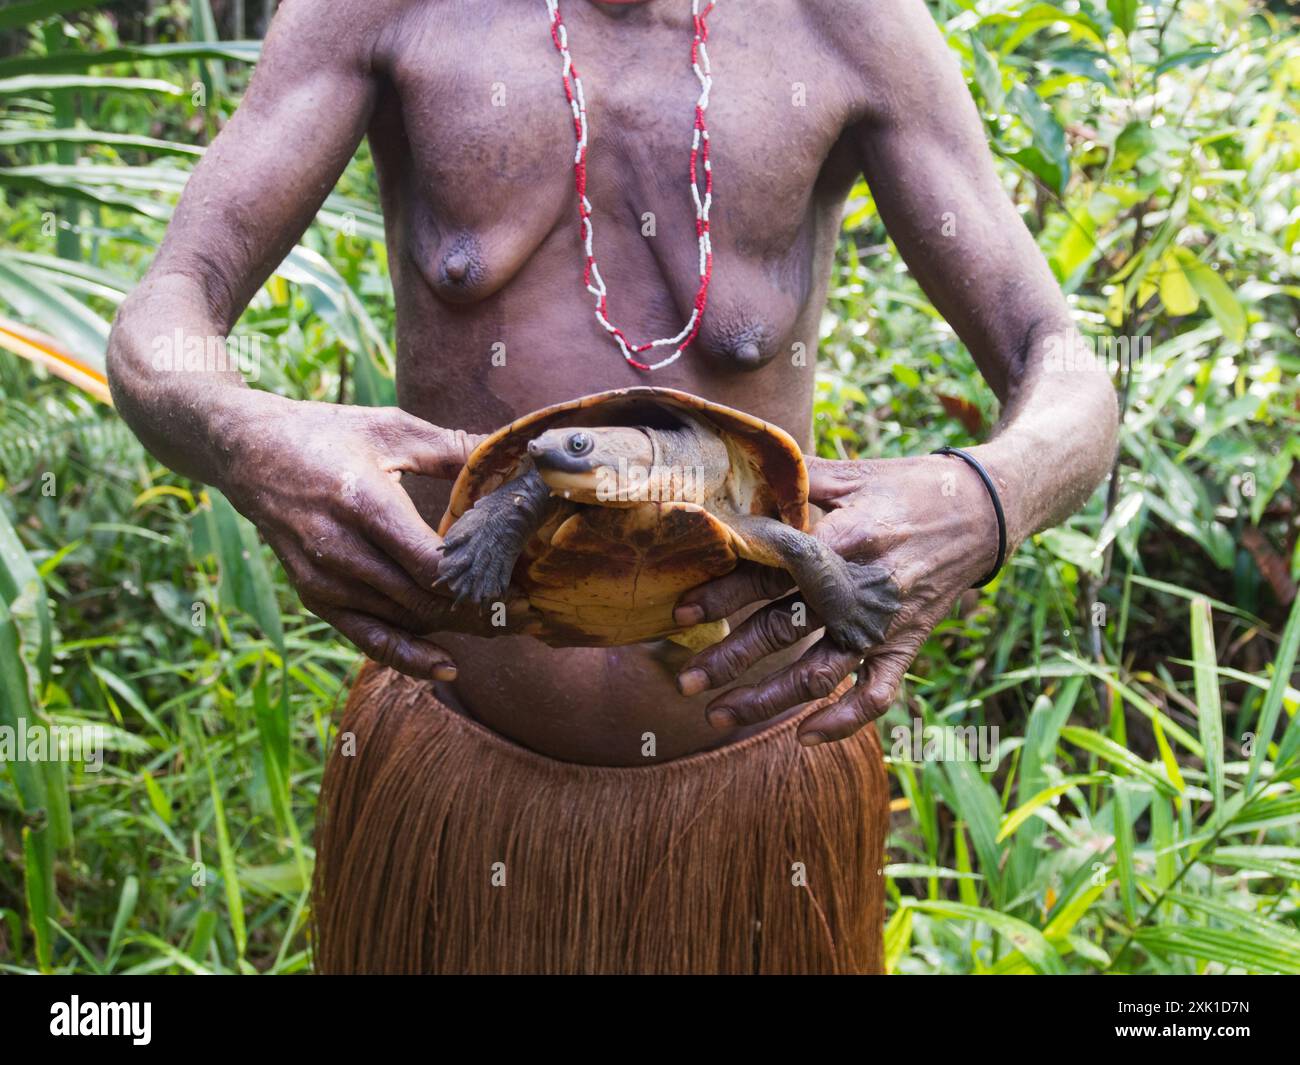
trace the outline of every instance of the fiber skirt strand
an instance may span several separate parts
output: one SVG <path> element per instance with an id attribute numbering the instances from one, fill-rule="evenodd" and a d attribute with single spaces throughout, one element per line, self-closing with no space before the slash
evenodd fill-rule
<path id="1" fill-rule="evenodd" d="M 367 664 L 352 692 L 324 778 L 312 922 L 316 965 L 324 973 L 853 973 L 882 971 L 883 858 L 889 796 L 879 739 L 871 726 L 843 742 L 802 749 L 795 736 L 799 716 L 728 747 L 642 768 L 593 767 L 556 761 L 514 744 L 439 703 L 428 685 Z"/>

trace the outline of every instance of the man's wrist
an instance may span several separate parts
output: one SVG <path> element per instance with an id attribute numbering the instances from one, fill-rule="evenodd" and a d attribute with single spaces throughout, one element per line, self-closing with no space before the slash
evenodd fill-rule
<path id="1" fill-rule="evenodd" d="M 963 449 L 979 461 L 989 476 L 996 490 L 1002 508 L 1005 531 L 1005 555 L 1008 560 L 1034 530 L 1026 528 L 1024 518 L 1023 480 L 1018 476 L 1019 461 L 1011 456 L 998 442 L 994 442 Z M 995 517 L 991 500 L 987 505 L 988 518 L 996 533 Z M 981 482 L 980 489 L 989 495 Z M 978 478 L 972 469 L 972 476 Z"/>
<path id="2" fill-rule="evenodd" d="M 976 477 L 987 499 L 987 509 L 991 509 L 994 525 L 993 554 L 992 561 L 972 583 L 972 587 L 981 588 L 992 582 L 1000 573 L 1007 557 L 1007 529 L 1005 515 L 998 489 L 991 475 L 982 462 L 967 450 L 945 446 L 935 451 L 934 454 L 955 460 L 965 465 Z M 979 499 L 974 501 L 975 508 L 979 506 Z"/>
<path id="3" fill-rule="evenodd" d="M 256 462 L 273 423 L 288 415 L 293 401 L 275 394 L 245 387 L 221 387 L 208 391 L 195 412 L 200 423 L 205 457 L 195 463 L 198 478 L 229 495 L 229 485 L 241 479 L 240 471 L 249 462 Z"/>

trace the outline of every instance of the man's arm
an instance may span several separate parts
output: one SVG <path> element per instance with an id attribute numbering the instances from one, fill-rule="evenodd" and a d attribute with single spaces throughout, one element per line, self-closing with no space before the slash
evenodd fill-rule
<path id="1" fill-rule="evenodd" d="M 345 33 L 309 1 L 287 0 L 276 15 L 245 100 L 195 168 L 148 275 L 123 304 L 110 341 L 109 371 L 116 407 L 155 455 L 181 473 L 216 484 L 224 471 L 230 419 L 244 419 L 253 399 L 237 371 L 167 373 L 154 370 L 154 339 L 180 327 L 188 335 L 219 338 L 228 335 L 247 304 L 306 229 L 363 137 L 375 97 L 363 34 Z M 366 5 L 352 2 L 335 6 L 357 12 Z"/>
<path id="2" fill-rule="evenodd" d="M 826 47 L 840 49 L 861 73 L 866 113 L 851 131 L 881 216 L 915 278 L 969 349 L 1004 408 L 992 440 L 971 450 L 993 475 L 1006 513 L 1008 550 L 1079 509 L 1110 469 L 1116 447 L 1117 407 L 1106 373 L 1049 360 L 1075 337 L 1067 306 L 1039 250 L 999 183 L 979 118 L 956 63 L 922 0 L 877 0 L 870 4 L 832 0 L 814 6 L 826 19 Z M 813 532 L 850 561 L 876 564 L 891 574 L 900 604 L 881 643 L 848 652 L 824 638 L 794 664 L 754 685 L 725 691 L 705 711 L 719 728 L 752 723 L 829 694 L 855 669 L 858 684 L 837 702 L 804 720 L 799 732 L 805 744 L 845 738 L 888 709 L 918 648 L 964 590 L 988 570 L 996 558 L 997 528 L 991 501 L 976 473 L 960 460 L 935 455 L 879 461 L 809 460 L 810 497 L 829 512 Z M 790 596 L 754 613 L 725 640 L 694 657 L 678 677 L 686 694 L 727 685 L 764 657 L 799 641 L 817 624 Z M 777 570 L 742 571 L 687 594 L 680 605 L 693 621 L 726 617 L 756 598 L 773 598 L 788 589 L 788 578 Z"/>
<path id="3" fill-rule="evenodd" d="M 1074 513 L 1108 473 L 1116 449 L 1117 411 L 1114 391 L 1105 373 L 1054 364 L 1049 358 L 1076 335 L 1066 302 L 1045 260 L 998 179 L 980 120 L 959 68 L 923 0 L 880 0 L 872 5 L 862 46 L 872 112 L 856 130 L 863 170 L 885 225 L 915 278 L 970 351 L 1004 408 L 992 441 L 972 450 L 997 478 L 1007 512 L 1009 548 Z"/>
<path id="4" fill-rule="evenodd" d="M 446 653 L 418 635 L 439 626 L 447 601 L 432 593 L 441 545 L 397 481 L 403 471 L 450 478 L 463 462 L 470 440 L 394 409 L 378 410 L 299 402 L 248 388 L 236 370 L 164 369 L 155 365 L 156 342 L 180 332 L 208 344 L 228 335 L 246 305 L 310 223 L 363 136 L 377 97 L 371 55 L 393 4 L 376 0 L 288 0 L 280 5 L 244 102 L 194 170 L 157 256 L 143 282 L 122 305 L 110 338 L 107 367 L 115 404 L 152 454 L 177 471 L 221 488 L 241 512 L 254 521 L 280 558 L 306 606 L 338 628 L 373 658 L 419 676 L 450 677 L 455 672 Z"/>

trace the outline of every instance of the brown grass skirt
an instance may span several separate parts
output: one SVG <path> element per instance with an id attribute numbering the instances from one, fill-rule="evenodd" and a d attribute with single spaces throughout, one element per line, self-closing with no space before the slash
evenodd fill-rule
<path id="1" fill-rule="evenodd" d="M 313 907 L 314 961 L 324 973 L 854 973 L 882 971 L 883 853 L 889 795 L 879 739 L 869 726 L 847 741 L 805 749 L 795 739 L 798 716 L 728 747 L 646 767 L 593 767 L 553 760 L 518 746 L 444 706 L 425 684 L 367 664 L 351 694 L 323 784 Z M 349 733 L 354 737 L 354 754 L 343 749 Z"/>

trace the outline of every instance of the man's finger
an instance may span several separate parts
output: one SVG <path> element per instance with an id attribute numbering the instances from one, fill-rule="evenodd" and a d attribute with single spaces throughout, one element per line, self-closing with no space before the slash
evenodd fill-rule
<path id="1" fill-rule="evenodd" d="M 833 705 L 811 715 L 800 724 L 799 741 L 806 746 L 844 739 L 885 713 L 894 702 L 913 654 L 905 651 L 887 651 L 867 659 L 859 669 L 858 683 Z"/>
<path id="2" fill-rule="evenodd" d="M 392 470 L 450 480 L 455 478 L 471 452 L 486 438 L 486 434 L 474 434 L 435 425 L 397 408 L 391 408 L 385 431 L 391 450 Z"/>
<path id="3" fill-rule="evenodd" d="M 397 483 L 380 479 L 365 487 L 363 500 L 358 509 L 363 517 L 363 530 L 368 538 L 397 564 L 422 591 L 432 591 L 437 580 L 442 553 L 442 540 L 424 520 L 408 494 Z"/>
<path id="4" fill-rule="evenodd" d="M 799 705 L 831 695 L 843 680 L 851 674 L 860 661 L 860 655 L 843 651 L 827 639 L 822 639 L 798 660 L 754 685 L 730 689 L 711 702 L 705 713 L 711 725 L 721 728 L 767 720 Z"/>
<path id="5" fill-rule="evenodd" d="M 420 626 L 413 631 L 431 632 L 447 612 L 450 604 L 446 597 L 419 587 L 407 572 L 390 560 L 374 545 L 358 537 L 349 537 L 340 553 L 326 556 L 320 560 L 323 566 L 345 576 L 358 579 L 405 610 L 409 620 Z M 361 605 L 356 605 L 365 612 L 376 613 Z M 338 605 L 349 605 L 344 601 Z"/>
<path id="6" fill-rule="evenodd" d="M 869 478 L 865 462 L 823 459 L 816 457 L 805 457 L 809 481 L 809 501 L 818 506 L 829 509 L 836 507 L 843 498 L 863 487 Z"/>
<path id="7" fill-rule="evenodd" d="M 313 568 L 300 580 L 294 582 L 304 606 L 319 615 L 321 609 L 350 609 L 411 632 L 428 632 L 432 626 L 424 627 L 425 621 L 399 603 L 357 579 L 319 568 Z"/>
<path id="8" fill-rule="evenodd" d="M 677 624 L 685 626 L 727 618 L 742 608 L 755 602 L 770 600 L 789 590 L 795 584 L 786 570 L 750 563 L 743 563 L 729 574 L 688 591 L 679 600 L 674 612 L 674 619 Z"/>
<path id="9" fill-rule="evenodd" d="M 678 686 L 683 695 L 692 696 L 702 691 L 723 686 L 739 677 L 760 660 L 807 637 L 821 627 L 821 622 L 796 594 L 756 611 L 724 639 L 700 652 L 687 663 L 677 677 Z"/>
<path id="10" fill-rule="evenodd" d="M 451 681 L 456 678 L 457 670 L 449 653 L 430 641 L 405 632 L 372 616 L 346 609 L 328 608 L 316 613 L 350 640 L 371 659 L 405 674 L 418 678 Z"/>

